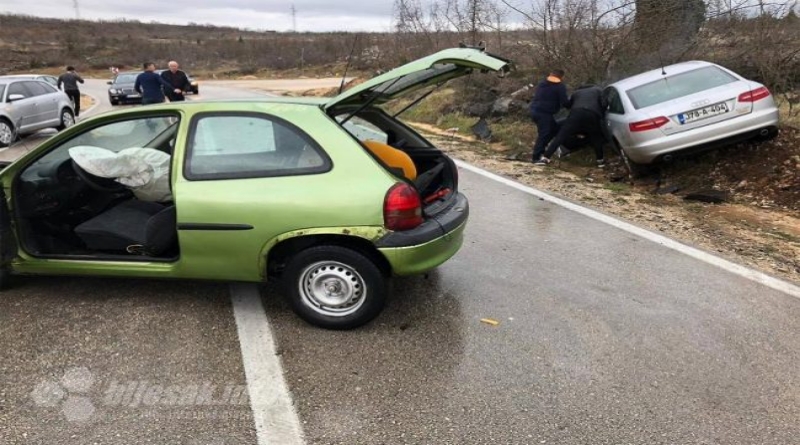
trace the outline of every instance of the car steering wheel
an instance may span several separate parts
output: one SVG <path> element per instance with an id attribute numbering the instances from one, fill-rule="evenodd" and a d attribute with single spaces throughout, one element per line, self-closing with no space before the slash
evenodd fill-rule
<path id="1" fill-rule="evenodd" d="M 73 160 L 71 160 L 73 169 L 83 182 L 87 184 L 90 188 L 100 192 L 115 193 L 124 190 L 125 186 L 109 178 L 104 178 L 93 175 L 87 172 L 83 169 Z"/>

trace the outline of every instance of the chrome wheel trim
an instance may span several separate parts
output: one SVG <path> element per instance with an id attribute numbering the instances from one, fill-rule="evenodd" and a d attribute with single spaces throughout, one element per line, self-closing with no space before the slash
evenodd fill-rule
<path id="1" fill-rule="evenodd" d="M 0 121 L 0 143 L 5 145 L 9 145 L 13 142 L 12 140 L 14 135 L 12 130 L 9 124 L 3 121 Z"/>
<path id="2" fill-rule="evenodd" d="M 75 119 L 73 115 L 73 114 L 68 111 L 64 110 L 65 111 L 62 111 L 61 119 L 62 125 L 66 128 L 68 128 L 75 124 Z"/>
<path id="3" fill-rule="evenodd" d="M 322 261 L 311 264 L 302 270 L 298 284 L 301 298 L 304 304 L 319 314 L 335 317 L 341 317 L 349 315 L 357 311 L 365 303 L 368 293 L 367 286 L 362 276 L 352 267 L 342 263 L 333 261 Z"/>

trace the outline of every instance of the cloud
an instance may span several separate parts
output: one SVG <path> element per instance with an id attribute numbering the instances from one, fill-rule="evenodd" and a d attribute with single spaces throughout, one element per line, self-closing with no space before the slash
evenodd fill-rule
<path id="1" fill-rule="evenodd" d="M 162 0 L 141 0 L 133 2 L 126 0 L 78 0 L 80 17 L 84 19 L 103 19 L 107 20 L 122 19 L 183 24 L 190 22 L 257 29 L 292 30 L 291 6 L 295 6 L 298 31 L 387 31 L 391 28 L 393 0 L 375 0 L 359 2 L 357 7 L 352 7 L 352 3 L 317 0 L 299 0 L 283 2 L 255 0 L 173 0 L 166 2 Z M 59 0 L 28 0 L 3 6 L 0 12 L 59 18 L 75 18 L 75 12 L 71 1 Z"/>

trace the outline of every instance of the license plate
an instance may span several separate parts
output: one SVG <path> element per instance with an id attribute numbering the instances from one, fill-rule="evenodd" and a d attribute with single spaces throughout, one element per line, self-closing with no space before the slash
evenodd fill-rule
<path id="1" fill-rule="evenodd" d="M 678 114 L 678 119 L 681 124 L 685 124 L 708 118 L 729 112 L 730 110 L 728 107 L 726 102 L 722 102 L 712 105 Z"/>
<path id="2" fill-rule="evenodd" d="M 140 97 L 140 94 L 136 93 L 132 94 L 128 94 L 128 97 L 131 98 L 136 98 Z"/>

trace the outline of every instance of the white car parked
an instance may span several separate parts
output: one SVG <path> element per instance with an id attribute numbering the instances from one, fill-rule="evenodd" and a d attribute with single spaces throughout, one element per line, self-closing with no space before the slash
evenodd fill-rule
<path id="1" fill-rule="evenodd" d="M 612 84 L 604 90 L 608 105 L 605 122 L 608 139 L 621 150 L 629 163 L 644 164 L 670 160 L 678 151 L 707 149 L 756 137 L 767 138 L 777 135 L 778 110 L 768 89 L 762 84 L 746 79 L 723 67 L 704 61 L 691 61 L 668 66 L 627 78 Z"/>

